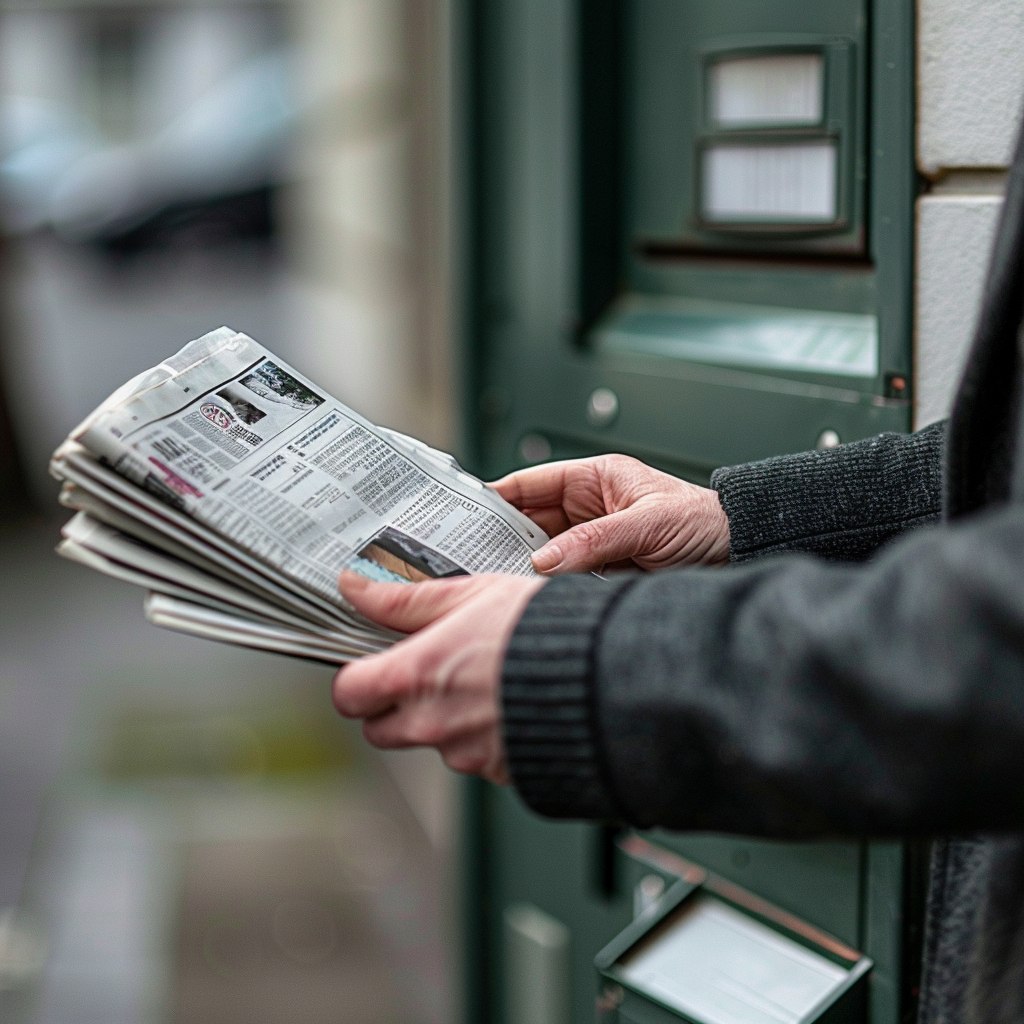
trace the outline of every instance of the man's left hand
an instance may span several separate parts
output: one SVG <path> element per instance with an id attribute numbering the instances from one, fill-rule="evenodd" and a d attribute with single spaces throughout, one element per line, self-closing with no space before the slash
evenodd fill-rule
<path id="1" fill-rule="evenodd" d="M 447 765 L 458 772 L 480 775 L 502 785 L 509 781 L 502 739 L 499 689 L 503 658 L 512 633 L 529 600 L 545 582 L 540 579 L 498 575 L 464 577 L 411 584 L 372 582 L 357 574 L 346 571 L 338 582 L 342 594 L 362 615 L 389 628 L 412 634 L 385 652 L 349 663 L 334 676 L 333 699 L 338 712 L 347 717 L 364 719 L 363 732 L 368 741 L 381 748 L 436 747 Z"/>

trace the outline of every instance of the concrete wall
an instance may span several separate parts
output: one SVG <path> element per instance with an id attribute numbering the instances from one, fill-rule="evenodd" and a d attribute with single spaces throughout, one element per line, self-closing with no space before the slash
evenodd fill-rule
<path id="1" fill-rule="evenodd" d="M 1024 6 L 1017 0 L 921 0 L 919 7 L 919 159 L 922 172 L 934 176 L 952 168 L 996 168 L 1008 165 L 1024 92 Z"/>
<path id="2" fill-rule="evenodd" d="M 366 416 L 443 446 L 451 445 L 454 430 L 448 314 L 448 33 L 446 0 L 295 0 L 292 6 L 301 104 L 306 113 L 300 136 L 291 214 L 300 317 L 293 346 L 294 358 L 316 379 Z"/>
<path id="3" fill-rule="evenodd" d="M 294 0 L 291 4 L 300 107 L 305 113 L 298 140 L 294 184 L 288 205 L 294 307 L 287 357 L 336 396 L 370 418 L 449 450 L 454 446 L 457 420 L 450 306 L 450 41 L 448 0 Z M 449 871 L 442 902 L 455 914 L 456 780 L 432 750 L 381 752 L 380 757 Z M 446 1018 L 459 1019 L 457 986 L 454 981 L 455 943 L 450 934 Z"/>
<path id="4" fill-rule="evenodd" d="M 1017 0 L 920 0 L 918 30 L 919 115 L 918 120 L 918 166 L 931 185 L 917 203 L 916 300 L 915 427 L 923 426 L 947 416 L 974 327 L 992 239 L 1024 95 L 1024 6 Z"/>

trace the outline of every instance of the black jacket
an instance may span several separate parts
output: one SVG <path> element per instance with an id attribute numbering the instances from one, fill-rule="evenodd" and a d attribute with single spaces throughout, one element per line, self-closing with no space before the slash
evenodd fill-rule
<path id="1" fill-rule="evenodd" d="M 979 327 L 950 422 L 909 436 L 887 435 L 833 449 L 720 470 L 713 479 L 731 523 L 735 568 L 657 573 L 605 582 L 586 576 L 555 578 L 530 603 L 509 645 L 503 683 L 505 741 L 516 786 L 527 803 L 542 814 L 784 838 L 829 836 L 968 837 L 934 843 L 920 1018 L 923 1024 L 1024 1022 L 1024 450 L 1017 443 L 1021 359 L 1017 341 L 1024 305 L 1024 144 L 1018 142 Z"/>

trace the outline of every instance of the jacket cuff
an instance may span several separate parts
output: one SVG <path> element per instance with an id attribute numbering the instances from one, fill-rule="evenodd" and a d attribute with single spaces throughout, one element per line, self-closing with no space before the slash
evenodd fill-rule
<path id="1" fill-rule="evenodd" d="M 594 650 L 599 627 L 622 594 L 636 581 L 628 578 L 609 582 L 589 575 L 557 577 L 545 585 L 529 603 L 510 641 L 504 661 L 502 694 L 504 742 L 511 774 L 520 796 L 535 812 L 555 818 L 621 819 L 621 813 L 606 781 L 594 697 Z"/>

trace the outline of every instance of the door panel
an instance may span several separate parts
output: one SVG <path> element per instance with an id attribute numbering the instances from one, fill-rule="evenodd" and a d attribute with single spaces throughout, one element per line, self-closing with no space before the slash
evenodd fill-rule
<path id="1" fill-rule="evenodd" d="M 845 441 L 910 426 L 913 164 L 912 0 L 840 0 L 827 4 L 781 0 L 467 0 L 465 34 L 473 49 L 467 178 L 471 183 L 467 400 L 469 462 L 487 478 L 534 461 L 622 450 L 689 479 L 706 482 L 714 467 L 810 448 L 831 433 Z M 481 785 L 470 787 L 467 853 L 472 883 L 468 948 L 475 1020 L 506 1021 L 510 909 L 524 908 L 569 929 L 572 1022 L 593 1020 L 593 956 L 631 918 L 635 886 L 646 870 L 613 846 L 613 834 L 594 825 L 544 822 L 525 810 L 513 793 Z M 873 958 L 868 1017 L 873 1024 L 894 1024 L 910 1011 L 906 909 L 913 859 L 897 844 L 791 844 L 659 833 L 648 837 L 854 945 Z M 835 146 L 833 205 L 800 207 L 785 190 L 763 210 L 744 188 L 729 194 L 770 222 L 708 223 L 701 180 L 708 146 L 753 147 L 728 173 L 758 164 L 799 170 L 800 160 L 760 150 L 826 144 Z M 749 81 L 764 81 L 782 97 L 764 120 Z M 812 357 L 794 356 L 794 336 L 802 330 Z M 784 223 L 787 202 L 805 222 Z M 722 82 L 740 84 L 732 94 L 712 93 Z"/>

